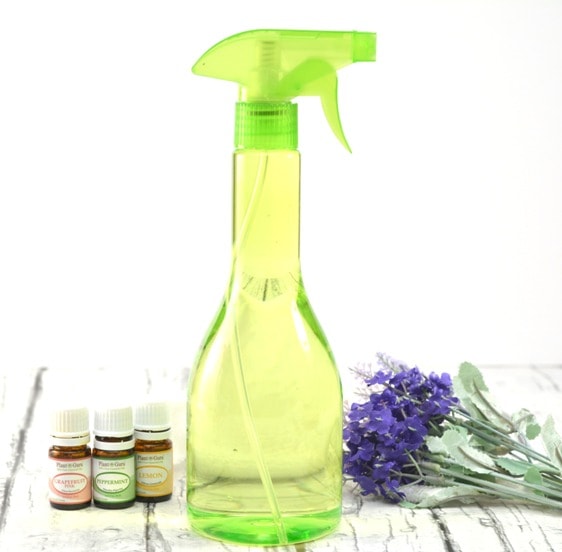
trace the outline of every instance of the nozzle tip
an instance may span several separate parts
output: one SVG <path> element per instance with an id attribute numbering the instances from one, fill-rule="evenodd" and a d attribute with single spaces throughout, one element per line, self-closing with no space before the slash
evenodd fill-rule
<path id="1" fill-rule="evenodd" d="M 353 61 L 375 61 L 376 49 L 376 34 L 368 32 L 355 32 L 353 42 Z"/>

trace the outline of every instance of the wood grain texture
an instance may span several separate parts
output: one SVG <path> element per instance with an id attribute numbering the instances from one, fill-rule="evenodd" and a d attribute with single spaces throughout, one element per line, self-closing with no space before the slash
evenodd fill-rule
<path id="1" fill-rule="evenodd" d="M 93 507 L 77 511 L 61 511 L 50 508 L 47 498 L 45 461 L 48 447 L 47 415 L 50 401 L 64 382 L 77 381 L 54 370 L 38 369 L 25 374 L 0 374 L 0 422 L 5 439 L 0 450 L 0 551 L 96 551 L 166 552 L 183 550 L 249 552 L 264 549 L 227 545 L 200 537 L 188 529 L 185 501 L 185 374 L 139 372 L 130 392 L 139 393 L 158 387 L 166 388 L 172 404 L 175 480 L 173 497 L 169 502 L 154 504 L 137 504 L 125 510 L 103 510 Z M 468 505 L 462 504 L 428 510 L 409 510 L 359 495 L 349 484 L 344 487 L 343 520 L 337 531 L 327 538 L 298 546 L 269 548 L 286 552 L 405 552 L 559 552 L 562 548 L 562 515 L 551 510 L 491 501 Z M 537 414 L 540 420 L 551 412 L 562 429 L 562 366 L 496 366 L 483 369 L 486 381 L 499 404 L 509 411 L 525 406 Z M 78 381 L 92 401 L 96 395 L 96 382 L 105 385 L 104 372 L 82 376 Z"/>
<path id="2" fill-rule="evenodd" d="M 0 447 L 0 536 L 6 523 L 10 509 L 10 502 L 15 482 L 25 455 L 25 450 L 27 443 L 27 433 L 32 424 L 37 399 L 41 392 L 44 369 L 29 371 L 22 374 L 8 374 L 0 375 L 0 426 L 3 443 Z"/>

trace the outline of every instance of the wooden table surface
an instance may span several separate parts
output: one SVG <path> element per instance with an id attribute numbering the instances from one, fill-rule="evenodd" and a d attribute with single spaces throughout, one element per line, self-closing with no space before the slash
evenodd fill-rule
<path id="1" fill-rule="evenodd" d="M 63 373 L 54 369 L 43 368 L 23 373 L 3 371 L 0 379 L 0 551 L 105 551 L 122 552 L 195 550 L 205 552 L 230 550 L 242 552 L 261 549 L 223 544 L 197 536 L 188 527 L 185 500 L 185 396 L 186 377 L 181 374 L 139 372 L 117 384 L 126 385 L 130 392 L 147 391 L 156 386 L 167 389 L 172 407 L 175 481 L 173 498 L 168 502 L 155 504 L 136 503 L 133 507 L 121 510 L 105 510 L 94 507 L 76 511 L 59 511 L 50 507 L 47 497 L 46 457 L 49 446 L 48 427 L 48 404 L 59 393 L 80 390 L 93 402 L 100 390 L 99 381 L 115 381 L 114 375 L 102 370 L 95 374 Z M 344 491 L 344 515 L 339 529 L 329 537 L 311 543 L 272 549 L 285 551 L 432 552 L 562 552 L 562 517 L 559 511 L 493 502 L 419 510 L 409 510 L 374 499 L 363 498 L 347 485 Z M 534 412 L 542 423 L 548 413 L 554 415 L 559 433 L 562 429 L 562 365 L 542 366 L 505 366 L 481 367 L 486 381 L 498 403 L 508 411 L 515 411 L 524 406 Z M 134 379 L 134 384 L 122 382 Z"/>

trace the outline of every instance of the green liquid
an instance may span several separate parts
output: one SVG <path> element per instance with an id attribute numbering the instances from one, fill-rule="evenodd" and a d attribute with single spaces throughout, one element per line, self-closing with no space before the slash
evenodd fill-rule
<path id="1" fill-rule="evenodd" d="M 299 257 L 299 157 L 296 151 L 242 152 L 235 157 L 234 248 L 233 272 L 227 296 L 203 345 L 191 375 L 188 403 L 187 491 L 188 511 L 192 528 L 199 533 L 215 539 L 246 544 L 271 545 L 304 542 L 327 534 L 337 526 L 341 513 L 342 471 L 342 405 L 340 380 L 329 346 L 308 302 L 301 279 Z"/>
<path id="2" fill-rule="evenodd" d="M 271 516 L 246 514 L 237 516 L 229 513 L 208 512 L 189 506 L 189 514 L 192 528 L 198 533 L 210 538 L 233 543 L 251 543 L 255 545 L 271 546 L 279 544 L 277 527 Z M 321 513 L 306 515 L 282 515 L 283 522 L 289 543 L 300 543 L 310 541 L 324 536 L 332 532 L 339 524 L 342 509 L 337 508 L 333 510 Z"/>

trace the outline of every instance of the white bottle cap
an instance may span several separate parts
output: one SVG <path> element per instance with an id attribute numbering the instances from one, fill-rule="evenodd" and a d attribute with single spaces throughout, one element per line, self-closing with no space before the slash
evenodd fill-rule
<path id="1" fill-rule="evenodd" d="M 102 437 L 125 437 L 133 434 L 132 408 L 129 406 L 124 406 L 122 407 L 99 409 L 95 411 L 94 418 L 94 435 Z"/>
<path id="2" fill-rule="evenodd" d="M 169 438 L 171 425 L 169 407 L 167 403 L 163 402 L 147 402 L 136 407 L 135 412 L 135 434 L 137 438 L 152 440 L 166 439 Z"/>
<path id="3" fill-rule="evenodd" d="M 53 439 L 53 444 L 64 446 L 64 445 L 71 446 L 79 445 L 88 443 L 90 437 L 89 426 L 89 413 L 87 408 L 82 407 L 80 408 L 56 409 L 51 412 L 51 435 Z"/>

